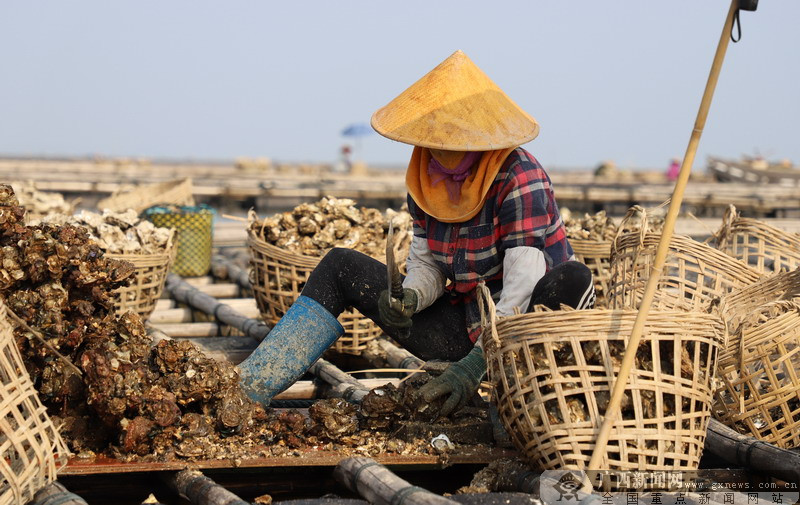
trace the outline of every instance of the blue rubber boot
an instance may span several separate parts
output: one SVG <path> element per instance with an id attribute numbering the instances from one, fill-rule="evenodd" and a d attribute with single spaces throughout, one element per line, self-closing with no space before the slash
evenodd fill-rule
<path id="1" fill-rule="evenodd" d="M 287 312 L 248 358 L 238 365 L 242 385 L 244 390 L 252 400 L 268 405 L 272 398 L 298 380 L 319 358 L 345 331 L 336 318 L 314 299 L 301 295 L 292 305 Z"/>

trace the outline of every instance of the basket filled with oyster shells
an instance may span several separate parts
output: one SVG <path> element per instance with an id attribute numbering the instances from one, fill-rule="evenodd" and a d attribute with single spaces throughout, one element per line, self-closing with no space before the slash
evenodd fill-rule
<path id="1" fill-rule="evenodd" d="M 412 234 L 411 216 L 408 212 L 388 209 L 385 214 L 374 208 L 358 208 L 353 200 L 326 197 L 315 203 L 304 203 L 289 211 L 261 219 L 250 212 L 247 243 L 251 258 L 251 280 L 257 305 L 266 322 L 277 323 L 300 294 L 310 274 L 328 250 L 334 247 L 354 248 L 384 263 L 389 220 L 394 226 L 394 250 L 398 266 L 403 269 L 410 245 Z M 361 354 L 368 342 L 380 336 L 382 331 L 375 323 L 354 309 L 348 309 L 338 317 L 346 333 L 330 348 L 338 353 Z"/>
<path id="2" fill-rule="evenodd" d="M 517 448 L 531 465 L 539 469 L 585 469 L 592 455 L 598 430 L 603 420 L 637 314 L 635 309 L 614 310 L 600 309 L 550 311 L 539 307 L 533 312 L 497 318 L 489 292 L 483 285 L 479 290 L 484 326 L 484 343 L 489 377 L 501 420 Z M 697 311 L 651 310 L 635 355 L 635 360 L 600 468 L 629 471 L 694 470 L 698 468 L 711 415 L 712 389 L 717 356 L 725 339 L 725 326 L 719 315 Z"/>
<path id="3" fill-rule="evenodd" d="M 148 319 L 162 293 L 168 272 L 175 258 L 177 244 L 174 229 L 157 227 L 150 222 L 140 218 L 134 209 L 123 212 L 114 212 L 106 210 L 101 214 L 84 210 L 74 215 L 51 215 L 41 220 L 47 223 L 60 225 L 69 224 L 86 228 L 90 238 L 95 240 L 108 258 L 127 261 L 133 264 L 135 271 L 131 285 L 118 288 L 114 291 L 113 303 L 118 314 L 130 311 L 137 313 L 144 322 Z"/>
<path id="4" fill-rule="evenodd" d="M 592 215 L 587 213 L 582 216 L 574 215 L 565 207 L 561 212 L 568 239 L 577 260 L 586 265 L 592 271 L 598 303 L 602 306 L 610 276 L 610 258 L 612 241 L 617 232 L 617 226 L 613 219 L 607 216 L 604 210 Z"/>
<path id="5" fill-rule="evenodd" d="M 721 352 L 718 373 L 719 385 L 715 393 L 714 416 L 737 431 L 786 449 L 800 448 L 800 342 L 800 301 L 797 297 L 800 292 L 800 269 L 765 277 L 749 286 L 732 292 L 721 300 L 720 309 L 730 333 L 726 348 Z"/>

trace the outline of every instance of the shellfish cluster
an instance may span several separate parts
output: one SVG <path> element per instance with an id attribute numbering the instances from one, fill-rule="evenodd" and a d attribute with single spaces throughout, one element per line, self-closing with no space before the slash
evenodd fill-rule
<path id="1" fill-rule="evenodd" d="M 620 231 L 620 225 L 623 233 L 639 229 L 641 220 L 637 218 L 637 214 L 634 210 L 631 219 L 627 219 L 620 223 L 608 216 L 604 210 L 593 214 L 586 213 L 582 216 L 575 215 L 567 208 L 562 208 L 560 212 L 569 239 L 579 239 L 595 241 L 612 241 Z M 649 232 L 659 232 L 663 227 L 663 218 L 655 216 L 648 212 L 646 223 Z M 645 212 L 642 208 L 640 212 Z"/>
<path id="2" fill-rule="evenodd" d="M 164 252 L 169 246 L 173 237 L 174 231 L 168 228 L 160 228 L 155 226 L 149 221 L 140 219 L 136 211 L 132 209 L 124 212 L 114 212 L 106 210 L 101 214 L 84 210 L 74 215 L 60 214 L 50 214 L 40 222 L 58 225 L 69 224 L 86 228 L 91 239 L 95 240 L 104 251 L 114 254 L 155 254 Z"/>
<path id="3" fill-rule="evenodd" d="M 412 236 L 410 214 L 404 210 L 396 211 L 389 209 L 385 214 L 374 208 L 356 207 L 354 200 L 326 197 L 315 203 L 304 203 L 287 212 L 274 215 L 260 220 L 251 212 L 249 229 L 256 237 L 285 250 L 308 256 L 321 257 L 332 247 L 343 247 L 357 250 L 373 257 L 380 258 L 384 257 L 389 221 L 393 223 L 395 234 L 395 250 L 407 250 Z"/>
<path id="4" fill-rule="evenodd" d="M 54 192 L 46 192 L 38 190 L 33 183 L 15 182 L 11 184 L 20 205 L 26 209 L 26 217 L 29 219 L 37 219 L 52 214 L 71 214 L 74 209 L 74 204 L 65 200 L 62 194 Z"/>

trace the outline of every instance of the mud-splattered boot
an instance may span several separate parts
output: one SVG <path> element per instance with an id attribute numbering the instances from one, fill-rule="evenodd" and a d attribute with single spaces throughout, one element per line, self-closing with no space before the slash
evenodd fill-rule
<path id="1" fill-rule="evenodd" d="M 301 295 L 292 305 L 287 312 L 248 358 L 238 365 L 242 386 L 252 400 L 268 405 L 272 398 L 298 380 L 305 372 L 345 331 L 336 318 L 314 299 Z"/>

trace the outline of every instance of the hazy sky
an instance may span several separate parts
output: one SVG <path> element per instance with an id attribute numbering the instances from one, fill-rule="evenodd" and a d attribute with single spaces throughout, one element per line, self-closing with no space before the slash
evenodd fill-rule
<path id="1" fill-rule="evenodd" d="M 216 1 L 3 1 L 0 7 L 0 154 L 107 155 L 195 158 L 263 156 L 286 161 L 333 161 L 345 140 L 339 132 L 350 123 L 368 122 L 371 114 L 459 48 L 542 125 L 539 137 L 526 146 L 546 166 L 591 166 L 610 158 L 623 167 L 661 168 L 685 149 L 729 3 L 725 0 L 674 0 L 669 2 L 637 0 L 571 0 L 491 2 L 465 1 Z M 800 4 L 797 0 L 761 0 L 758 11 L 741 13 L 743 41 L 730 45 L 695 167 L 708 155 L 737 156 L 744 153 L 800 161 L 797 121 L 800 116 L 800 38 L 797 34 Z M 374 134 L 363 139 L 361 157 L 370 162 L 405 164 L 411 148 Z"/>

